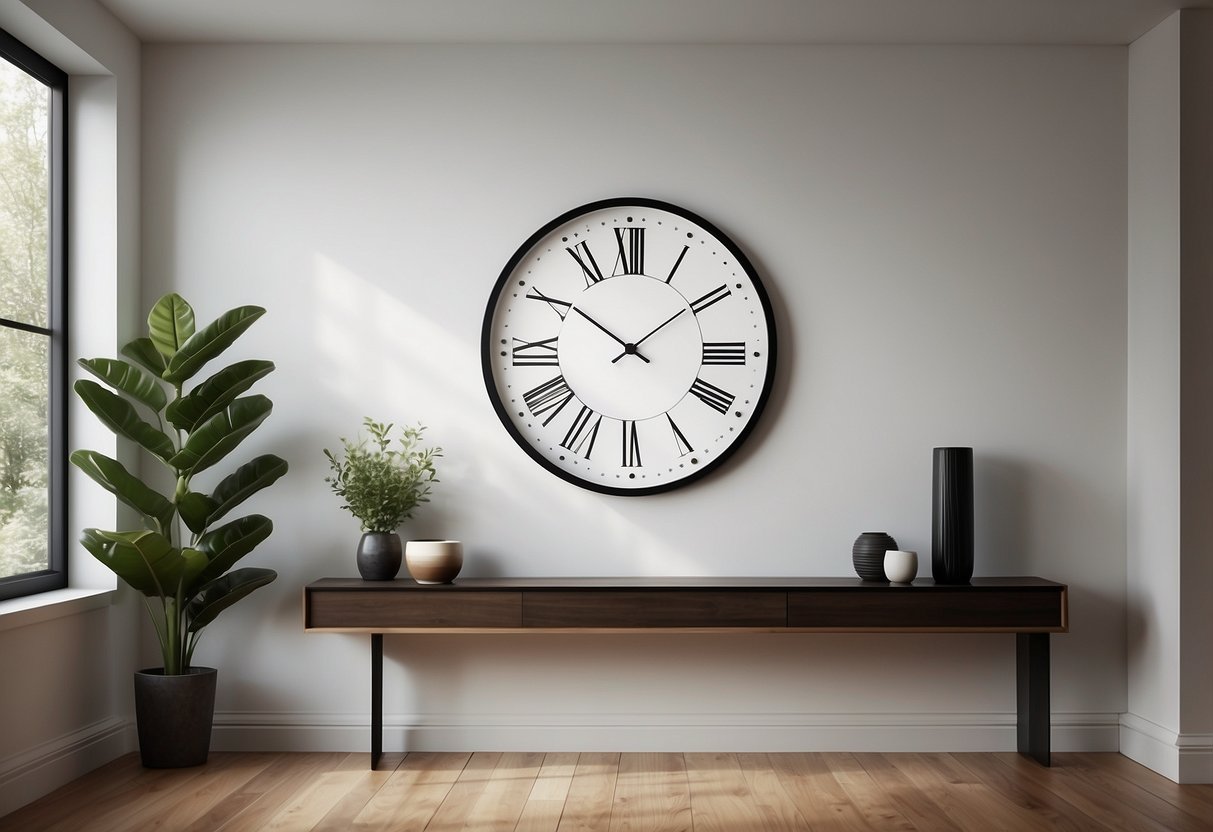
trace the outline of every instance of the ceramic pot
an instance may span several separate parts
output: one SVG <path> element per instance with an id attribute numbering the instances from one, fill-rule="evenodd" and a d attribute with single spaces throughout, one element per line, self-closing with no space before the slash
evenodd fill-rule
<path id="1" fill-rule="evenodd" d="M 151 768 L 175 768 L 202 765 L 207 761 L 211 737 L 217 676 L 217 670 L 209 667 L 192 667 L 187 673 L 179 675 L 165 675 L 162 668 L 153 668 L 137 671 L 134 675 L 135 706 L 140 754 L 143 766 Z"/>
<path id="2" fill-rule="evenodd" d="M 890 582 L 904 584 L 911 583 L 916 577 L 918 570 L 918 557 L 915 551 L 890 550 L 885 553 L 883 563 L 885 575 Z"/>
<path id="3" fill-rule="evenodd" d="M 894 538 L 884 532 L 864 532 L 856 540 L 852 549 L 854 567 L 858 575 L 865 581 L 883 581 L 887 580 L 884 570 L 884 560 L 885 552 L 889 550 L 896 550 L 898 546 Z"/>
<path id="4" fill-rule="evenodd" d="M 394 579 L 400 569 L 402 557 L 402 545 L 399 535 L 395 533 L 371 532 L 363 535 L 358 545 L 356 557 L 357 567 L 362 578 L 369 581 L 384 581 Z"/>
<path id="5" fill-rule="evenodd" d="M 462 542 L 454 540 L 409 540 L 405 547 L 405 558 L 408 570 L 418 584 L 438 584 L 451 583 L 461 570 L 463 563 Z"/>

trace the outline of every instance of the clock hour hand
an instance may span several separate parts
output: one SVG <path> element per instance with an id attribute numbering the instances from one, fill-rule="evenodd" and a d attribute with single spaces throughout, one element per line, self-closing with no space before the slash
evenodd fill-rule
<path id="1" fill-rule="evenodd" d="M 592 324 L 601 330 L 614 340 L 624 346 L 625 352 L 620 355 L 632 354 L 646 363 L 650 363 L 649 359 L 643 356 L 636 348 L 636 344 L 629 344 L 621 339 L 578 307 L 573 307 L 574 310 Z"/>
<path id="2" fill-rule="evenodd" d="M 634 346 L 638 346 L 650 337 L 677 318 L 686 311 L 685 307 L 676 313 L 656 327 L 636 342 Z M 612 359 L 612 363 L 616 363 L 628 353 L 624 352 Z"/>

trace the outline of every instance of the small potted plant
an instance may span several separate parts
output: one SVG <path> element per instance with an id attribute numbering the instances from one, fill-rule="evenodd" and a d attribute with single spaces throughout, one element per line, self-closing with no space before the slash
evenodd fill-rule
<path id="1" fill-rule="evenodd" d="M 342 506 L 359 520 L 363 534 L 357 549 L 357 567 L 364 580 L 392 580 L 401 566 L 402 546 L 397 530 L 404 521 L 410 518 L 418 505 L 428 501 L 432 483 L 437 482 L 434 460 L 442 455 L 441 448 L 421 448 L 424 426 L 402 428 L 395 448 L 390 437 L 393 425 L 376 422 L 366 416 L 362 423 L 370 436 L 369 440 L 360 435 L 355 441 L 342 438 L 343 458 L 325 449 L 333 475 L 324 478 L 336 495 L 344 501 Z"/>

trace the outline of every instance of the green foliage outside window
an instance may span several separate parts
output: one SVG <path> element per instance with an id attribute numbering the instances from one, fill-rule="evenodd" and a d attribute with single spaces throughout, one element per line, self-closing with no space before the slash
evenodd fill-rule
<path id="1" fill-rule="evenodd" d="M 0 61 L 0 318 L 44 328 L 48 325 L 49 189 L 48 151 L 49 87 L 5 61 Z M 48 445 L 49 335 L 6 327 L 0 329 L 0 578 L 48 569 Z"/>

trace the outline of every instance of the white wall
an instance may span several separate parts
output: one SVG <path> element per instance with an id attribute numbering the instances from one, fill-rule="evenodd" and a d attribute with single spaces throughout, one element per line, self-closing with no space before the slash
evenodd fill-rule
<path id="1" fill-rule="evenodd" d="M 1116 748 L 1116 715 L 1125 709 L 1125 634 L 1126 50 L 1119 48 L 503 47 L 151 46 L 144 49 L 143 302 L 177 289 L 207 318 L 241 302 L 270 308 L 235 351 L 279 363 L 265 386 L 277 409 L 243 452 L 276 451 L 291 460 L 292 474 L 250 506 L 275 518 L 278 530 L 248 562 L 277 568 L 281 578 L 219 620 L 199 647 L 198 660 L 220 667 L 219 747 L 363 747 L 368 693 L 366 639 L 301 634 L 300 587 L 321 575 L 351 575 L 358 528 L 326 490 L 321 449 L 355 430 L 362 416 L 426 423 L 446 452 L 434 501 L 402 533 L 466 540 L 466 575 L 851 575 L 849 546 L 860 531 L 884 528 L 929 562 L 931 447 L 963 443 L 976 447 L 977 574 L 1038 574 L 1071 584 L 1072 633 L 1054 638 L 1054 747 Z M 516 246 L 549 218 L 586 201 L 629 193 L 669 200 L 704 215 L 730 234 L 756 263 L 778 308 L 780 367 L 775 395 L 748 447 L 706 482 L 654 498 L 613 498 L 582 491 L 538 469 L 504 433 L 482 388 L 478 338 L 488 290 Z M 1013 748 L 1013 640 L 1005 636 L 451 637 L 387 639 L 388 747 L 752 747 Z"/>
<path id="2" fill-rule="evenodd" d="M 1208 611 L 1213 595 L 1213 565 L 1208 544 L 1213 528 L 1208 506 L 1213 496 L 1213 384 L 1210 371 L 1213 339 L 1207 323 L 1213 307 L 1209 270 L 1213 255 L 1207 230 L 1213 213 L 1213 112 L 1208 103 L 1213 83 L 1213 14 L 1187 11 L 1173 15 L 1129 47 L 1129 291 L 1127 573 L 1127 711 L 1122 720 L 1121 752 L 1180 782 L 1213 782 L 1213 671 L 1208 660 L 1213 627 Z"/>
<path id="3" fill-rule="evenodd" d="M 1161 753 L 1162 731 L 1178 732 L 1179 650 L 1179 465 L 1180 313 L 1179 154 L 1180 98 L 1179 75 L 1179 15 L 1173 15 L 1129 47 L 1129 95 L 1128 330 L 1127 587 L 1128 619 L 1127 660 L 1128 726 L 1122 737 L 1123 750 L 1141 761 Z"/>
<path id="4" fill-rule="evenodd" d="M 70 73 L 68 110 L 70 187 L 69 196 L 69 357 L 113 354 L 134 330 L 138 277 L 139 44 L 132 34 L 93 0 L 4 0 L 0 5 L 0 24 Z M 0 663 L 6 680 L 0 686 L 0 816 L 132 748 L 131 675 L 136 666 L 140 604 L 125 588 L 113 593 L 114 579 L 74 542 L 69 545 L 69 591 L 59 594 L 71 596 L 107 588 L 109 593 L 16 613 L 0 611 Z M 69 476 L 69 540 L 85 525 L 115 527 L 115 501 L 74 471 Z M 73 401 L 69 403 L 69 447 L 94 447 L 114 454 L 115 438 L 94 422 L 86 410 Z"/>

